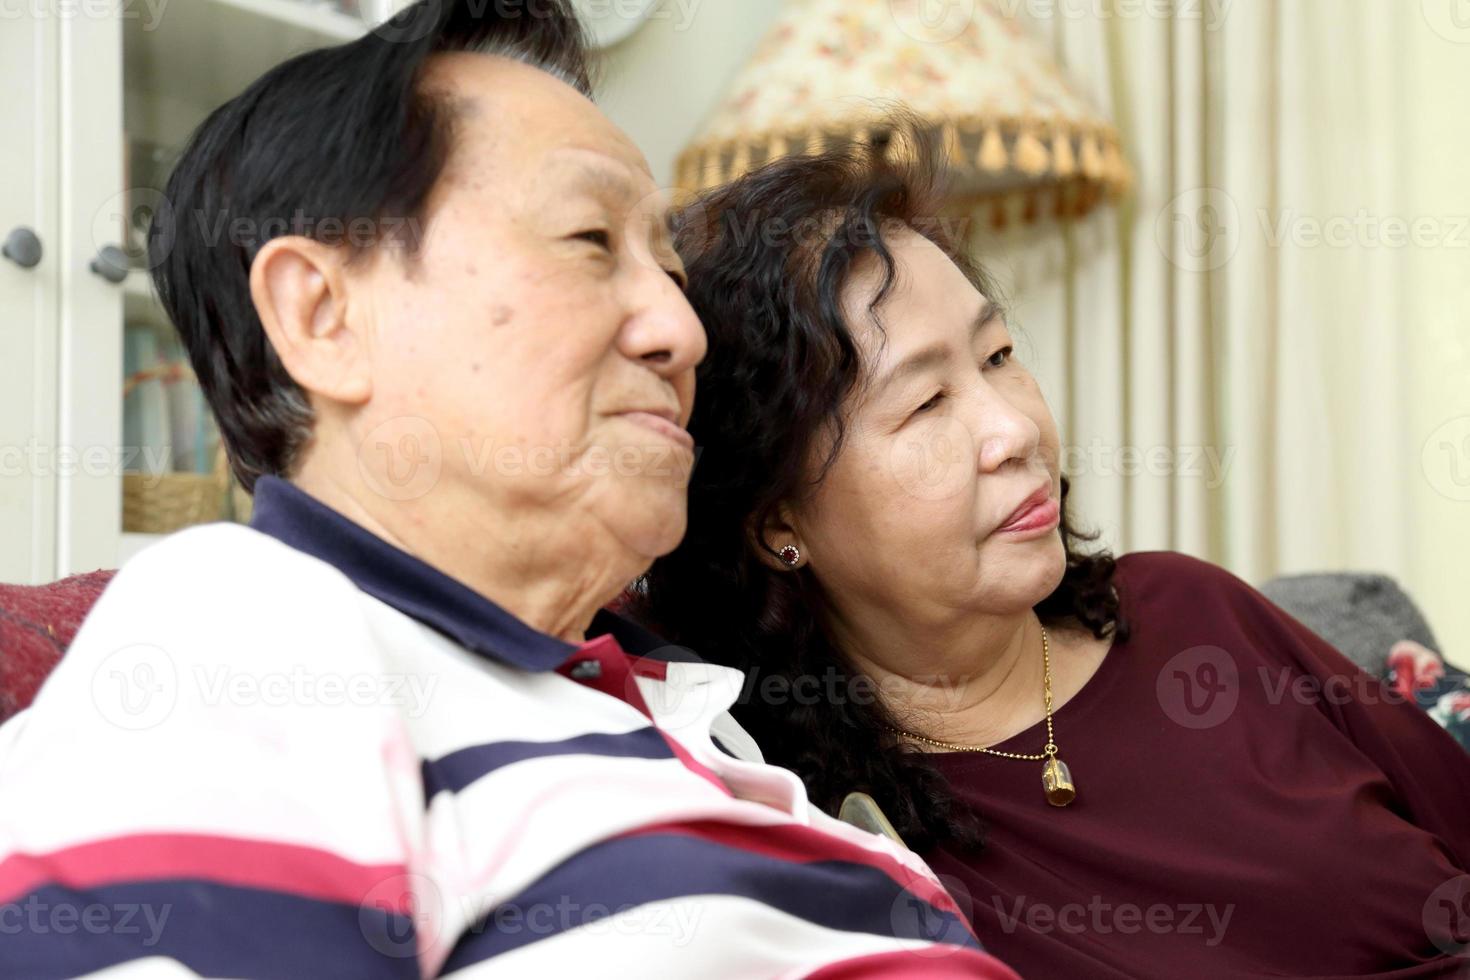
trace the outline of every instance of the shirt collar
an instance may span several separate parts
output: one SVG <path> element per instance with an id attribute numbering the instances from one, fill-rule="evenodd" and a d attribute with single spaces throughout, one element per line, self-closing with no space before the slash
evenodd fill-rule
<path id="1" fill-rule="evenodd" d="M 286 480 L 264 475 L 256 483 L 251 527 L 330 564 L 348 576 L 358 588 L 483 656 L 527 671 L 551 671 L 563 665 L 580 648 L 531 627 L 489 599 L 418 558 L 390 544 Z M 667 642 L 614 612 L 601 610 L 588 631 L 588 640 L 610 634 L 627 653 L 664 660 L 699 661 L 696 656 Z"/>

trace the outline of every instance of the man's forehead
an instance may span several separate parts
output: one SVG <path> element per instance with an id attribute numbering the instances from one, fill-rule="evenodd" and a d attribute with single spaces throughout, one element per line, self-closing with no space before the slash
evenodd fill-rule
<path id="1" fill-rule="evenodd" d="M 437 57 L 428 84 L 446 89 L 457 108 L 456 146 L 474 156 L 476 150 L 487 150 L 502 161 L 512 157 L 565 179 L 576 179 L 599 191 L 647 195 L 655 188 L 651 171 L 642 151 L 594 103 L 571 86 L 546 72 L 501 56 L 462 53 Z"/>
<path id="2" fill-rule="evenodd" d="M 600 197 L 623 200 L 627 203 L 647 198 L 651 204 L 667 204 L 656 187 L 650 170 L 640 154 L 621 152 L 610 153 L 605 148 L 589 146 L 582 141 L 554 148 L 544 156 L 542 173 L 551 181 L 560 185 L 572 185 Z"/>

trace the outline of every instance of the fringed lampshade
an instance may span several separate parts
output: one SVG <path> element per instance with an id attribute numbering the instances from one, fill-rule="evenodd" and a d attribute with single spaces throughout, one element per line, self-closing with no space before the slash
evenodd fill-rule
<path id="1" fill-rule="evenodd" d="M 905 153 L 901 140 L 889 141 L 882 122 L 896 102 L 918 118 L 924 135 L 948 164 L 951 203 L 969 207 L 993 201 L 996 223 L 1004 223 L 1009 202 L 1020 201 L 1023 217 L 1034 220 L 1043 206 L 1063 217 L 1081 217 L 1104 198 L 1124 194 L 1132 180 L 1116 131 L 1096 108 L 1080 97 L 1041 44 L 989 0 L 934 5 L 931 0 L 790 0 L 704 129 L 676 162 L 677 181 L 682 188 L 705 190 L 727 182 L 764 163 L 790 154 L 815 153 L 836 140 L 856 140 L 884 153 Z"/>

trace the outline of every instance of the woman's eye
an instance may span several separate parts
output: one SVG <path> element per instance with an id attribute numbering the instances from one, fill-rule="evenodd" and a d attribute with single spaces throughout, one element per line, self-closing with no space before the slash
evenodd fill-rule
<path id="1" fill-rule="evenodd" d="M 1013 347 L 1008 346 L 998 351 L 987 360 L 987 365 L 993 367 L 998 368 L 1006 366 L 1013 352 Z M 997 358 L 1001 358 L 1000 363 L 996 363 Z"/>
<path id="2" fill-rule="evenodd" d="M 921 414 L 930 411 L 940 403 L 945 394 L 941 391 L 934 395 L 916 409 L 914 414 Z"/>
<path id="3" fill-rule="evenodd" d="M 571 236 L 576 239 L 589 242 L 607 251 L 611 251 L 611 235 L 606 229 L 590 229 Z"/>

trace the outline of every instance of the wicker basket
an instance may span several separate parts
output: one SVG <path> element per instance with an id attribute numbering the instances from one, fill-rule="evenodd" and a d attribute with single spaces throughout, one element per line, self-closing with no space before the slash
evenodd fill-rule
<path id="1" fill-rule="evenodd" d="M 165 534 L 192 525 L 217 521 L 225 518 L 229 470 L 224 451 L 222 447 L 217 454 L 212 473 L 127 474 L 123 475 L 123 530 L 129 533 Z"/>

